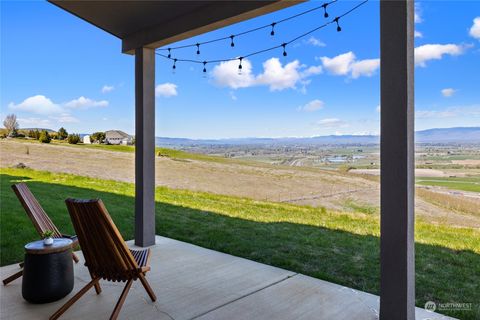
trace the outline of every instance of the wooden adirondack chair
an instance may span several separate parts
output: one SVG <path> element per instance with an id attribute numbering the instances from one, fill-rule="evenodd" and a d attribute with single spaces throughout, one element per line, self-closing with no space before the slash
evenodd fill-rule
<path id="1" fill-rule="evenodd" d="M 25 183 L 19 183 L 11 186 L 32 222 L 36 230 L 41 237 L 45 231 L 50 230 L 54 232 L 54 238 L 59 238 L 61 237 L 70 239 L 73 241 L 72 248 L 78 246 L 78 241 L 75 235 L 73 236 L 61 234 L 29 189 Z M 22 269 L 13 275 L 3 280 L 3 284 L 6 285 L 12 281 L 22 276 L 24 274 Z M 76 264 L 79 260 L 77 256 L 72 251 L 72 257 Z M 23 268 L 23 263 L 20 263 L 20 267 Z"/>
<path id="2" fill-rule="evenodd" d="M 69 212 L 83 252 L 87 267 L 90 273 L 92 280 L 50 317 L 51 320 L 57 319 L 72 305 L 91 288 L 95 287 L 97 294 L 101 292 L 99 280 L 118 281 L 127 282 L 111 315 L 110 319 L 116 319 L 134 280 L 139 279 L 153 302 L 157 299 L 144 274 L 150 270 L 149 262 L 150 254 L 150 249 L 138 250 L 129 249 L 111 218 L 102 201 L 98 199 L 94 200 L 83 200 L 67 199 L 66 204 Z"/>

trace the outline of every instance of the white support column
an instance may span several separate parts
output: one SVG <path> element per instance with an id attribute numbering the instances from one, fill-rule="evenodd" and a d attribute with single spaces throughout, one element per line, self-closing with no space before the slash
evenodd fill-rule
<path id="1" fill-rule="evenodd" d="M 154 86 L 155 82 L 155 53 L 154 49 L 144 48 L 137 48 L 135 51 L 135 128 L 136 138 L 135 155 L 135 245 L 144 247 L 155 244 L 155 90 Z"/>

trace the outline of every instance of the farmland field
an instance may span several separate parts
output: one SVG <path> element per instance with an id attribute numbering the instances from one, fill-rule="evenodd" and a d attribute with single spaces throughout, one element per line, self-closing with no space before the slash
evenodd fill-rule
<path id="1" fill-rule="evenodd" d="M 416 178 L 416 184 L 423 185 L 437 186 L 444 187 L 449 189 L 466 191 L 475 192 L 480 192 L 480 176 L 473 177 L 447 177 L 437 178 L 431 177 L 427 178 L 423 177 Z"/>

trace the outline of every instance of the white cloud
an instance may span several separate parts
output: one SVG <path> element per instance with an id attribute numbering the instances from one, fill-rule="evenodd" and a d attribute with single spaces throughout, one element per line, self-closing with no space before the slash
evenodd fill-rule
<path id="1" fill-rule="evenodd" d="M 177 85 L 172 83 L 163 83 L 165 84 L 160 84 L 156 86 L 155 90 L 155 94 L 158 98 L 160 96 L 164 97 L 168 97 L 177 96 L 178 94 L 177 89 Z"/>
<path id="2" fill-rule="evenodd" d="M 300 65 L 298 59 L 283 66 L 278 58 L 271 58 L 263 63 L 263 67 L 264 71 L 256 77 L 256 84 L 267 85 L 271 91 L 280 91 L 289 88 L 295 88 L 296 83 L 302 78 L 299 71 Z"/>
<path id="3" fill-rule="evenodd" d="M 441 92 L 444 97 L 449 97 L 453 96 L 456 91 L 455 89 L 451 88 L 444 88 L 446 89 L 442 89 Z"/>
<path id="4" fill-rule="evenodd" d="M 422 12 L 419 2 L 415 3 L 415 7 L 414 22 L 417 23 L 422 23 L 423 21 L 423 19 L 421 15 L 422 13 Z"/>
<path id="5" fill-rule="evenodd" d="M 230 91 L 229 94 L 230 98 L 235 101 L 236 99 L 237 101 L 237 96 L 236 96 L 234 91 Z"/>
<path id="6" fill-rule="evenodd" d="M 96 101 L 89 98 L 83 97 L 85 96 L 81 96 L 77 99 L 74 99 L 70 101 L 65 103 L 65 107 L 73 109 L 86 109 L 94 107 L 107 107 L 109 103 L 105 100 Z"/>
<path id="7" fill-rule="evenodd" d="M 316 99 L 315 99 L 302 106 L 300 106 L 296 109 L 300 111 L 313 112 L 322 109 L 324 106 L 324 102 L 320 100 Z"/>
<path id="8" fill-rule="evenodd" d="M 16 111 L 27 112 L 37 114 L 49 114 L 58 113 L 62 111 L 62 109 L 60 105 L 54 103 L 48 98 L 43 95 L 36 95 L 26 99 L 22 102 L 18 104 L 11 103 L 7 106 L 12 110 Z"/>
<path id="9" fill-rule="evenodd" d="M 316 122 L 316 126 L 317 125 L 324 128 L 333 128 L 344 127 L 348 127 L 348 124 L 344 121 L 337 118 L 324 118 L 326 119 L 322 119 Z"/>
<path id="10" fill-rule="evenodd" d="M 368 77 L 372 76 L 375 72 L 380 66 L 380 59 L 364 59 L 366 60 L 362 60 L 354 62 L 351 66 L 351 74 L 352 78 L 357 78 L 361 76 L 368 76 Z"/>
<path id="11" fill-rule="evenodd" d="M 59 116 L 50 116 L 51 119 L 55 120 L 59 123 L 76 123 L 81 122 L 77 118 L 67 113 L 64 113 Z"/>
<path id="12" fill-rule="evenodd" d="M 323 71 L 323 70 L 322 66 L 318 65 L 320 66 L 311 66 L 309 67 L 301 73 L 302 78 L 308 77 L 312 75 L 316 75 L 322 73 Z"/>
<path id="13" fill-rule="evenodd" d="M 20 128 L 26 128 L 30 127 L 39 128 L 49 128 L 52 124 L 50 120 L 46 119 L 42 119 L 34 117 L 31 117 L 27 118 L 19 118 L 17 119 L 19 123 Z"/>
<path id="14" fill-rule="evenodd" d="M 432 60 L 440 60 L 445 55 L 457 56 L 463 54 L 467 48 L 471 47 L 467 45 L 445 44 L 427 44 L 415 48 L 415 64 L 421 67 L 425 67 L 427 61 Z"/>
<path id="15" fill-rule="evenodd" d="M 414 33 L 414 37 L 417 38 L 423 38 L 423 36 L 422 32 L 415 30 Z"/>
<path id="16" fill-rule="evenodd" d="M 319 58 L 323 62 L 323 66 L 326 70 L 335 75 L 345 75 L 349 73 L 352 62 L 356 59 L 355 54 L 351 51 L 346 53 L 338 55 L 332 58 L 324 57 Z"/>
<path id="17" fill-rule="evenodd" d="M 480 16 L 478 17 L 477 17 L 473 20 L 473 24 L 469 31 L 469 35 L 474 38 L 480 40 Z"/>
<path id="18" fill-rule="evenodd" d="M 215 66 L 212 71 L 213 81 L 218 85 L 235 89 L 263 85 L 268 86 L 271 91 L 280 91 L 286 89 L 297 89 L 297 84 L 306 85 L 310 82 L 306 78 L 323 72 L 321 66 L 312 66 L 307 68 L 297 60 L 291 62 L 283 65 L 278 58 L 272 58 L 267 60 L 263 64 L 263 72 L 257 75 L 253 74 L 251 62 L 247 59 L 242 60 L 242 69 L 240 74 L 238 68 L 239 62 L 238 60 L 223 62 Z"/>
<path id="19" fill-rule="evenodd" d="M 108 85 L 104 85 L 101 90 L 102 93 L 107 93 L 112 91 L 116 88 L 112 85 L 113 86 Z"/>
<path id="20" fill-rule="evenodd" d="M 470 106 L 455 106 L 446 108 L 442 110 L 420 110 L 415 113 L 416 118 L 442 118 L 465 117 L 480 117 L 480 105 L 472 105 Z"/>
<path id="21" fill-rule="evenodd" d="M 234 89 L 249 87 L 254 84 L 254 76 L 252 73 L 252 67 L 251 62 L 247 59 L 243 59 L 241 72 L 240 74 L 238 67 L 240 62 L 236 60 L 226 62 L 222 62 L 219 64 L 214 66 L 212 73 L 213 79 L 216 84 Z"/>
<path id="22" fill-rule="evenodd" d="M 416 118 L 421 118 L 419 119 L 426 118 L 448 118 L 457 116 L 457 113 L 456 113 L 452 111 L 443 111 L 425 110 L 420 110 L 415 113 Z"/>
<path id="23" fill-rule="evenodd" d="M 357 78 L 361 76 L 372 76 L 379 67 L 380 65 L 380 59 L 374 59 L 356 60 L 356 55 L 351 51 L 346 53 L 338 55 L 332 58 L 326 57 L 320 57 L 324 68 L 332 74 L 337 75 L 350 75 L 353 79 Z"/>
<path id="24" fill-rule="evenodd" d="M 326 45 L 325 43 L 318 39 L 312 36 L 307 40 L 307 43 L 313 46 L 318 47 L 325 47 Z"/>

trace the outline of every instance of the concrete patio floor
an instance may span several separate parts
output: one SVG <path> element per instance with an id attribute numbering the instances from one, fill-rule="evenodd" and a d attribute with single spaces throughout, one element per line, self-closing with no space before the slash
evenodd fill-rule
<path id="1" fill-rule="evenodd" d="M 378 319 L 379 296 L 377 296 L 292 272 L 214 251 L 171 239 L 157 236 L 156 245 L 152 247 L 151 271 L 146 275 L 157 296 L 157 301 L 153 304 L 139 281 L 135 281 L 120 314 L 119 319 L 159 319 L 163 320 L 198 319 L 274 319 L 278 320 L 287 319 Z M 80 252 L 80 262 L 75 265 L 75 287 L 69 295 L 60 301 L 38 305 L 28 303 L 21 297 L 21 280 L 16 280 L 7 286 L 0 286 L 0 319 L 47 319 L 74 294 L 90 280 L 88 270 L 83 265 L 83 257 Z M 125 284 L 101 281 L 103 292 L 98 296 L 93 289 L 88 292 L 63 315 L 60 319 L 108 319 Z M 453 319 L 417 308 L 416 319 Z M 17 264 L 0 268 L 0 274 L 2 279 L 19 269 Z"/>

